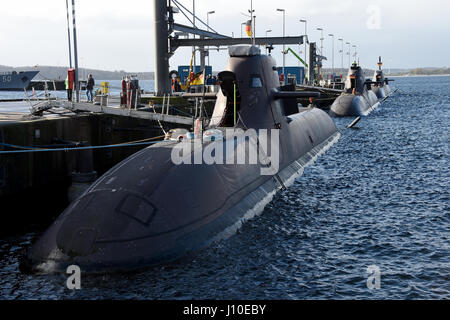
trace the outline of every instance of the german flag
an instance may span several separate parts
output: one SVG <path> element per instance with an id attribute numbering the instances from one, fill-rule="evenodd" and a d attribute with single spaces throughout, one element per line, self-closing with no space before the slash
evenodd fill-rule
<path id="1" fill-rule="evenodd" d="M 190 85 L 203 85 L 204 83 L 204 73 L 203 71 L 198 73 L 197 72 L 194 76 L 193 74 L 193 79 L 191 80 Z"/>
<path id="2" fill-rule="evenodd" d="M 248 37 L 251 37 L 252 35 L 252 21 L 250 20 L 249 19 L 246 23 L 246 25 L 245 30 Z"/>

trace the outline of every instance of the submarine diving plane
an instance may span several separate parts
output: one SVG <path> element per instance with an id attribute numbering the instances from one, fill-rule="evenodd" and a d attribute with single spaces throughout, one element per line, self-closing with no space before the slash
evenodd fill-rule
<path id="1" fill-rule="evenodd" d="M 63 270 L 69 265 L 78 265 L 83 272 L 95 272 L 130 269 L 159 264 L 175 260 L 191 252 L 207 246 L 213 242 L 230 236 L 244 221 L 261 212 L 276 192 L 289 186 L 303 172 L 304 168 L 339 140 L 340 134 L 329 114 L 317 108 L 298 108 L 297 98 L 318 97 L 319 93 L 287 91 L 280 85 L 275 60 L 270 56 L 262 55 L 258 47 L 248 45 L 230 46 L 227 69 L 219 74 L 220 88 L 215 105 L 214 114 L 201 137 L 206 137 L 208 132 L 214 132 L 215 138 L 168 140 L 156 143 L 136 153 L 115 166 L 101 177 L 83 194 L 69 206 L 34 244 L 26 254 L 26 263 L 33 271 L 48 272 Z M 203 150 L 214 150 L 215 155 L 228 150 L 225 145 L 234 150 L 241 148 L 249 152 L 251 146 L 258 147 L 265 161 L 242 163 L 222 162 L 191 164 L 190 160 L 202 157 Z M 262 141 L 263 134 L 271 142 L 267 149 Z M 174 153 L 185 160 L 179 163 L 173 161 Z M 249 135 L 249 131 L 256 132 L 256 136 L 240 139 Z M 234 136 L 227 135 L 228 130 L 235 132 Z"/>
<path id="2" fill-rule="evenodd" d="M 329 111 L 330 115 L 337 117 L 354 116 L 365 116 L 378 107 L 379 103 L 377 96 L 371 89 L 372 81 L 366 81 L 362 68 L 355 62 L 348 71 L 348 75 L 345 84 L 344 92 L 334 101 Z"/>

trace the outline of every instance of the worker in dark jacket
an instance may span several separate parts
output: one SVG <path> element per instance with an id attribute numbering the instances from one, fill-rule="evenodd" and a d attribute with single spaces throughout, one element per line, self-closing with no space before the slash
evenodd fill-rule
<path id="1" fill-rule="evenodd" d="M 91 73 L 90 75 L 89 73 L 86 88 L 86 93 L 88 102 L 93 102 L 93 90 L 95 83 L 94 79 Z"/>

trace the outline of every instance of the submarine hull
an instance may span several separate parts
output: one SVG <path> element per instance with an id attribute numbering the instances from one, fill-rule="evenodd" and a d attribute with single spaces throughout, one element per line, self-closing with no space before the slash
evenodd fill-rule
<path id="1" fill-rule="evenodd" d="M 389 86 L 388 85 L 385 85 L 381 86 L 372 86 L 372 90 L 376 95 L 379 100 L 384 100 L 391 95 L 392 92 Z"/>
<path id="2" fill-rule="evenodd" d="M 380 70 L 376 70 L 372 79 L 372 83 L 371 88 L 372 90 L 376 95 L 379 100 L 385 100 L 392 92 L 389 86 L 389 80 L 385 76 L 383 71 L 381 68 L 382 64 L 381 57 L 380 55 L 378 65 Z"/>
<path id="3" fill-rule="evenodd" d="M 343 94 L 336 99 L 330 108 L 329 114 L 335 117 L 358 116 L 366 116 L 379 105 L 378 100 L 374 92 L 368 91 L 361 94 Z"/>
<path id="4" fill-rule="evenodd" d="M 375 94 L 379 100 L 382 100 L 386 98 L 387 96 L 383 87 L 376 86 L 372 86 L 372 90 Z"/>
<path id="5" fill-rule="evenodd" d="M 323 110 L 313 109 L 289 116 L 287 127 L 280 131 L 280 165 L 277 175 L 261 175 L 262 164 L 174 164 L 171 157 L 173 149 L 181 144 L 174 142 L 161 142 L 138 152 L 114 167 L 101 177 L 79 198 L 70 205 L 28 252 L 27 261 L 35 272 L 53 272 L 63 270 L 69 265 L 76 264 L 85 272 L 95 272 L 139 268 L 175 260 L 191 252 L 205 247 L 213 242 L 232 235 L 242 222 L 259 213 L 279 189 L 286 186 L 323 152 L 339 139 L 340 134 L 331 118 Z M 193 149 L 190 155 L 194 158 L 204 149 L 222 142 L 212 141 L 201 144 L 202 148 Z"/>

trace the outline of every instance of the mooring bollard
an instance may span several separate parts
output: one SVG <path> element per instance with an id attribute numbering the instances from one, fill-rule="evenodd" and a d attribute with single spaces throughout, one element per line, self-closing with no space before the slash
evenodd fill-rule
<path id="1" fill-rule="evenodd" d="M 93 153 L 92 149 L 85 149 L 81 150 L 76 150 L 76 170 L 72 172 L 72 183 L 68 191 L 68 198 L 70 202 L 74 201 L 86 191 L 92 183 L 96 180 L 97 176 L 97 172 L 93 169 Z M 78 143 L 76 147 L 85 147 L 90 146 L 86 143 Z"/>

